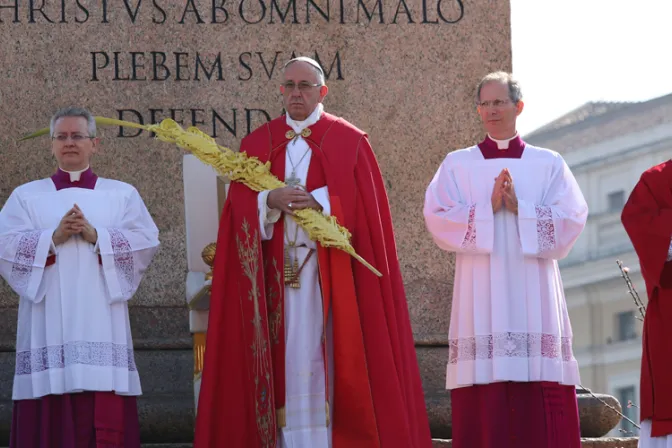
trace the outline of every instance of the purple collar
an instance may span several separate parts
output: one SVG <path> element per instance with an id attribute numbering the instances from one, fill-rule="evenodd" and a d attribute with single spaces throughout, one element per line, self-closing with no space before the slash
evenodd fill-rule
<path id="1" fill-rule="evenodd" d="M 481 143 L 477 144 L 485 159 L 502 158 L 521 158 L 526 144 L 518 134 L 516 137 L 509 141 L 509 147 L 506 149 L 499 149 L 496 142 L 487 135 Z"/>
<path id="2" fill-rule="evenodd" d="M 90 168 L 81 173 L 79 181 L 72 182 L 70 179 L 70 173 L 64 171 L 59 168 L 51 178 L 54 183 L 57 190 L 74 187 L 88 189 L 94 189 L 97 181 L 98 177 Z"/>

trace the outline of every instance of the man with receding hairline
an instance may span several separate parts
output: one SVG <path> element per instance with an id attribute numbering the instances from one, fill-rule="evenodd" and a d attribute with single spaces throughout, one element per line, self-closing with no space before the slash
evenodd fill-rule
<path id="1" fill-rule="evenodd" d="M 449 153 L 427 189 L 424 212 L 427 227 L 439 248 L 457 253 L 449 336 L 449 349 L 446 387 L 451 391 L 453 448 L 580 448 L 580 437 L 575 385 L 579 384 L 579 369 L 572 352 L 572 333 L 557 261 L 566 257 L 585 226 L 588 208 L 577 183 L 562 157 L 556 152 L 526 144 L 517 133 L 516 121 L 524 106 L 520 84 L 509 73 L 497 72 L 485 76 L 476 88 L 477 110 L 488 134 L 479 145 Z"/>
<path id="2" fill-rule="evenodd" d="M 260 127 L 243 140 L 240 151 L 269 163 L 272 173 L 288 185 L 283 188 L 257 193 L 238 183 L 232 183 L 220 223 L 204 366 L 196 426 L 195 448 L 431 448 L 428 421 L 384 181 L 366 134 L 343 119 L 324 112 L 323 102 L 328 92 L 321 66 L 312 59 L 300 57 L 286 63 L 281 90 L 286 114 Z M 334 217 L 351 232 L 353 248 L 383 274 L 381 279 L 343 252 L 319 246 L 290 217 L 296 210 L 311 208 Z"/>
<path id="3" fill-rule="evenodd" d="M 140 448 L 140 431 L 136 398 L 143 393 L 135 360 L 128 306 L 159 246 L 158 230 L 136 188 L 126 182 L 99 177 L 90 166 L 99 145 L 95 119 L 87 109 L 67 106 L 53 114 L 50 125 L 51 149 L 58 166 L 53 176 L 19 185 L 11 194 L 0 211 L 0 274 L 19 296 L 16 347 L 16 362 L 12 397 L 14 401 L 9 448 Z"/>

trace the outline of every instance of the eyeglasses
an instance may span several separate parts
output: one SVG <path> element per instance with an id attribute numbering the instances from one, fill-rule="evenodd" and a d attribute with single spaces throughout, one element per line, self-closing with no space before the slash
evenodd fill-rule
<path id="1" fill-rule="evenodd" d="M 70 138 L 74 143 L 80 142 L 87 139 L 92 139 L 96 137 L 93 137 L 81 134 L 75 134 L 68 136 L 70 135 L 64 134 L 58 134 L 60 135 L 53 136 L 51 140 L 55 140 L 59 142 L 65 142 Z"/>
<path id="2" fill-rule="evenodd" d="M 498 100 L 484 101 L 479 103 L 478 106 L 482 108 L 491 108 L 489 107 L 499 108 L 507 104 L 511 103 L 510 99 L 503 100 L 497 99 Z"/>
<path id="3" fill-rule="evenodd" d="M 317 83 L 314 84 L 304 81 L 298 83 L 298 87 L 300 92 L 305 92 L 314 87 L 318 87 L 323 84 Z M 297 86 L 293 81 L 289 81 L 280 85 L 285 89 L 286 92 L 292 92 Z"/>

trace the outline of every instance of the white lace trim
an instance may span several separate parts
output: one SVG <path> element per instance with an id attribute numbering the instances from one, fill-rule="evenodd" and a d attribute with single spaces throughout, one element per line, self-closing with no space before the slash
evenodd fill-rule
<path id="1" fill-rule="evenodd" d="M 454 339 L 449 339 L 449 364 L 455 364 L 459 362 L 499 358 L 535 358 L 539 357 L 571 361 L 573 357 L 571 337 L 559 337 L 554 335 L 537 333 L 507 332 L 497 334 Z"/>
<path id="2" fill-rule="evenodd" d="M 28 375 L 51 369 L 60 369 L 74 365 L 84 365 L 106 367 L 126 368 L 130 371 L 136 371 L 133 348 L 126 345 L 101 342 L 93 342 L 77 341 L 60 345 L 44 347 L 23 351 L 17 351 L 16 358 L 15 375 Z"/>
<path id="3" fill-rule="evenodd" d="M 554 249 L 556 245 L 555 232 L 552 211 L 551 207 L 535 205 L 535 209 L 537 218 L 537 226 L 538 252 L 541 253 Z"/>
<path id="4" fill-rule="evenodd" d="M 42 231 L 31 231 L 23 234 L 19 241 L 15 256 L 9 283 L 12 284 L 15 289 L 20 295 L 24 294 L 29 284 L 35 258 Z"/>
<path id="5" fill-rule="evenodd" d="M 121 290 L 124 296 L 130 295 L 133 291 L 135 280 L 134 260 L 131 245 L 127 239 L 120 230 L 114 229 L 109 229 L 109 231 L 115 266 Z"/>
<path id="6" fill-rule="evenodd" d="M 476 206 L 472 205 L 469 210 L 468 221 L 468 226 L 466 234 L 461 246 L 463 250 L 474 251 L 476 250 L 476 235 L 475 218 L 475 214 Z"/>

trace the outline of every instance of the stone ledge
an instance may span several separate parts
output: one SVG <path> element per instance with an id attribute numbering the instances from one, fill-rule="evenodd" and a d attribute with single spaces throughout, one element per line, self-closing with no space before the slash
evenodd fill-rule
<path id="1" fill-rule="evenodd" d="M 637 448 L 638 442 L 638 438 L 600 438 L 598 439 L 583 439 L 582 447 L 585 448 Z"/>
<path id="2" fill-rule="evenodd" d="M 129 305 L 129 312 L 130 322 L 135 350 L 186 350 L 192 347 L 191 335 L 189 331 L 189 312 L 186 306 L 160 306 L 154 307 Z M 18 311 L 16 307 L 0 307 L 0 352 L 14 352 L 16 336 L 17 315 Z"/>
<path id="3" fill-rule="evenodd" d="M 141 447 L 144 448 L 192 448 L 194 444 L 188 443 L 169 443 L 167 444 L 142 444 Z"/>
<path id="4" fill-rule="evenodd" d="M 163 443 L 155 444 L 151 443 L 153 444 L 141 444 L 141 448 L 193 448 L 193 444 L 191 443 Z M 1 448 L 8 448 L 6 447 L 0 447 Z"/>
<path id="5" fill-rule="evenodd" d="M 637 448 L 638 438 L 582 438 L 582 448 Z M 452 444 L 451 440 L 433 439 L 433 448 L 450 448 Z"/>
<path id="6" fill-rule="evenodd" d="M 582 440 L 582 448 L 637 448 L 638 438 L 608 438 L 590 439 L 586 438 Z M 190 443 L 164 443 L 160 444 L 142 444 L 142 448 L 191 448 L 194 446 Z M 448 448 L 452 446 L 451 440 L 433 439 L 433 448 Z"/>
<path id="7" fill-rule="evenodd" d="M 143 398 L 149 398 L 159 395 L 189 396 L 193 401 L 193 350 L 152 351 L 146 350 L 135 351 L 135 360 L 140 376 Z M 14 369 L 14 353 L 0 353 L 0 401 L 11 401 L 12 388 Z"/>

